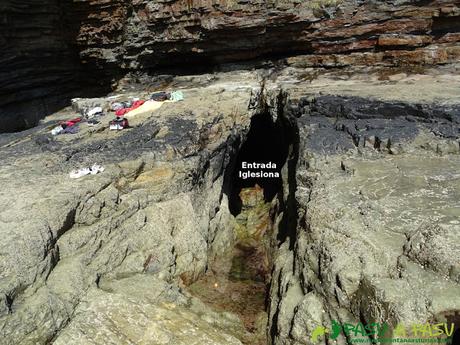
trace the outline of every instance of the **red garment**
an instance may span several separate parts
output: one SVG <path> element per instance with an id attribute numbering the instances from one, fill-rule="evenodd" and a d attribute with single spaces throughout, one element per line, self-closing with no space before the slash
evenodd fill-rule
<path id="1" fill-rule="evenodd" d="M 64 121 L 66 122 L 61 122 L 61 125 L 65 125 L 69 127 L 74 125 L 82 120 L 82 119 L 80 116 L 79 118 L 75 118 L 70 120 Z"/>
<path id="2" fill-rule="evenodd" d="M 122 116 L 131 111 L 139 107 L 145 103 L 146 102 L 142 100 L 138 100 L 133 103 L 131 107 L 127 108 L 120 109 L 115 112 L 115 115 L 118 116 Z"/>
<path id="3" fill-rule="evenodd" d="M 128 119 L 124 118 L 123 119 L 119 118 L 116 119 L 109 122 L 110 127 L 111 126 L 116 126 L 120 127 L 116 129 L 121 129 L 128 128 L 129 126 L 129 124 Z"/>

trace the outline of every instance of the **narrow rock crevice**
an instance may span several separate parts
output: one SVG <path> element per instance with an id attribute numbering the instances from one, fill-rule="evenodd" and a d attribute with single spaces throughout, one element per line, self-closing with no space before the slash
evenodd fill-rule
<path id="1" fill-rule="evenodd" d="M 233 140 L 233 148 L 223 183 L 223 189 L 228 201 L 234 235 L 234 243 L 229 245 L 227 252 L 209 264 L 207 273 L 200 279 L 189 286 L 189 290 L 197 297 L 217 310 L 228 311 L 238 315 L 247 331 L 239 337 L 244 344 L 259 345 L 268 344 L 273 335 L 269 329 L 268 310 L 270 299 L 271 274 L 278 247 L 287 240 L 291 249 L 294 245 L 295 231 L 297 224 L 297 210 L 295 197 L 296 185 L 296 170 L 299 138 L 296 120 L 285 112 L 287 97 L 284 93 L 280 93 L 270 101 L 276 105 L 270 108 L 262 96 L 258 109 L 263 109 L 253 115 L 247 134 Z M 263 170 L 277 172 L 277 177 L 243 177 L 244 163 L 256 163 L 265 164 L 272 163 L 275 168 Z"/>

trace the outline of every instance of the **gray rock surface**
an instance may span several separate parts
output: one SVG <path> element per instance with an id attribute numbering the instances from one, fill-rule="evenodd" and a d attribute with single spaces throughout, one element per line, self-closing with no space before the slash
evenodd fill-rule
<path id="1" fill-rule="evenodd" d="M 333 320 L 356 322 L 423 322 L 460 309 L 459 247 L 455 237 L 459 229 L 459 127 L 457 115 L 460 80 L 453 65 L 393 81 L 378 79 L 378 72 L 367 71 L 349 78 L 328 71 L 306 83 L 303 69 L 289 68 L 277 71 L 228 72 L 211 75 L 177 77 L 171 85 L 184 91 L 185 101 L 164 104 L 160 109 L 130 118 L 131 128 L 116 133 L 105 128 L 112 115 L 105 115 L 97 128 L 81 122 L 79 134 L 52 136 L 48 133 L 59 120 L 74 118 L 77 113 L 69 107 L 49 117 L 31 131 L 0 136 L 0 177 L 3 183 L 0 195 L 0 335 L 4 344 L 191 344 L 239 344 L 244 327 L 234 314 L 215 311 L 188 294 L 186 286 L 205 273 L 210 263 L 235 245 L 234 217 L 229 210 L 229 173 L 249 130 L 251 116 L 260 112 L 281 124 L 291 138 L 286 164 L 282 167 L 283 185 L 271 216 L 277 230 L 271 253 L 274 262 L 268 300 L 268 334 L 273 344 L 310 344 L 310 333 L 317 325 L 327 325 Z M 70 180 L 69 171 L 96 163 L 106 167 L 103 173 Z M 75 110 L 97 103 L 106 108 L 108 99 L 76 100 Z M 144 90 L 121 93 L 118 99 L 148 95 Z M 345 344 L 347 340 L 339 337 L 338 344 Z"/>
<path id="2" fill-rule="evenodd" d="M 332 91 L 333 95 L 310 97 L 307 102 L 300 99 L 299 106 L 293 107 L 293 112 L 299 116 L 300 152 L 297 168 L 297 187 L 296 194 L 298 219 L 293 250 L 285 245 L 281 247 L 275 264 L 271 292 L 271 326 L 275 344 L 310 344 L 311 332 L 319 325 L 330 326 L 333 319 L 343 323 L 359 323 L 386 322 L 394 328 L 399 322 L 404 324 L 423 323 L 430 320 L 445 321 L 443 315 L 460 308 L 460 290 L 458 276 L 460 247 L 455 237 L 459 229 L 460 204 L 459 199 L 459 128 L 455 105 L 446 99 L 440 103 L 417 105 L 417 90 L 422 85 L 414 84 L 415 92 L 404 91 L 398 99 L 413 98 L 413 102 L 393 102 L 395 89 L 401 91 L 399 83 L 388 93 L 381 93 L 383 85 L 361 90 L 361 95 L 374 94 L 372 98 L 355 97 L 360 85 L 348 82 L 348 89 Z M 342 334 L 337 340 L 338 344 L 350 343 Z M 423 88 L 423 93 L 427 94 L 434 89 Z M 318 340 L 323 344 L 329 335 Z"/>

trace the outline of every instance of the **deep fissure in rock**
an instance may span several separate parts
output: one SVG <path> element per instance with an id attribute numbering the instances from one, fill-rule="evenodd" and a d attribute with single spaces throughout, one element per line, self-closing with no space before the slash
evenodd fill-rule
<path id="1" fill-rule="evenodd" d="M 265 106 L 263 111 L 252 117 L 249 131 L 243 140 L 237 139 L 234 144 L 234 150 L 224 178 L 224 189 L 229 201 L 229 208 L 234 220 L 233 226 L 235 237 L 235 242 L 224 256 L 217 258 L 209 267 L 208 271 L 204 277 L 190 286 L 191 292 L 213 308 L 237 314 L 243 322 L 247 332 L 241 336 L 241 341 L 246 344 L 257 345 L 267 345 L 272 332 L 267 330 L 268 320 L 267 313 L 273 261 L 279 244 L 291 238 L 295 233 L 296 220 L 295 205 L 295 171 L 298 155 L 298 134 L 296 122 L 284 115 L 285 96 L 280 94 L 276 118 L 275 120 Z M 242 168 L 242 162 L 255 163 L 274 163 L 280 178 L 241 178 L 239 173 Z"/>
<path id="2" fill-rule="evenodd" d="M 450 344 L 455 345 L 460 345 L 460 328 L 457 328 L 452 337 L 452 343 Z"/>

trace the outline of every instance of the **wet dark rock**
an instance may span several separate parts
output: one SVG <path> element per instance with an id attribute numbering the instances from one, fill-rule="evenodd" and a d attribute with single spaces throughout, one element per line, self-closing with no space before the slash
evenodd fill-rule
<path id="1" fill-rule="evenodd" d="M 324 96 L 318 96 L 311 100 L 307 100 L 303 102 L 303 106 L 307 108 L 306 110 L 309 114 L 317 116 L 325 116 L 350 119 L 365 119 L 380 118 L 393 119 L 401 117 L 417 121 L 448 120 L 455 123 L 460 123 L 460 107 L 456 105 L 451 106 L 439 104 L 408 103 L 383 101 L 357 97 L 343 96 L 328 95 Z"/>

